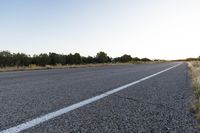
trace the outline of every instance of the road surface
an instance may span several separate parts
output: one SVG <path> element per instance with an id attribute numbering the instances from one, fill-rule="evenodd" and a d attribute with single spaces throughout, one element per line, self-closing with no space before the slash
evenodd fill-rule
<path id="1" fill-rule="evenodd" d="M 191 80 L 188 73 L 188 69 L 186 63 L 163 63 L 161 64 L 151 64 L 131 65 L 111 66 L 101 67 L 68 69 L 46 70 L 19 72 L 14 72 L 0 73 L 0 133 L 14 132 L 35 133 L 52 133 L 75 132 L 102 132 L 106 133 L 127 132 L 172 132 L 189 133 L 198 132 L 195 128 L 197 124 L 193 114 L 188 111 L 193 97 L 191 86 Z"/>

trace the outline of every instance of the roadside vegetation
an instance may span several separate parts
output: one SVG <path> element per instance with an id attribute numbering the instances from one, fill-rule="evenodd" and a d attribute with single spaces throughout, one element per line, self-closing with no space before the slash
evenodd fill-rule
<path id="1" fill-rule="evenodd" d="M 37 55 L 35 55 L 31 56 L 24 53 L 12 53 L 8 51 L 0 51 L 0 71 L 24 70 L 39 69 L 48 69 L 57 68 L 74 67 L 95 66 L 101 66 L 102 64 L 106 65 L 120 63 L 140 63 L 149 62 L 153 61 L 147 58 L 143 58 L 141 59 L 137 57 L 131 57 L 131 55 L 124 54 L 123 56 L 115 58 L 109 57 L 105 52 L 101 52 L 97 53 L 95 57 L 90 56 L 86 57 L 82 56 L 78 53 L 72 54 L 59 54 L 50 52 L 49 54 L 44 53 Z M 161 61 L 159 60 L 155 60 L 156 62 Z"/>
<path id="2" fill-rule="evenodd" d="M 191 110 L 192 112 L 196 113 L 196 116 L 199 123 L 199 129 L 200 127 L 200 61 L 191 61 L 193 62 L 188 62 L 188 66 L 189 66 L 192 78 L 192 84 L 195 97 L 194 101 L 193 102 Z"/>

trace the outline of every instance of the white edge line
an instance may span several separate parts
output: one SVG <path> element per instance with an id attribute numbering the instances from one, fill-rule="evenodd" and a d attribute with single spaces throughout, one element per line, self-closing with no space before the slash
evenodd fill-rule
<path id="1" fill-rule="evenodd" d="M 94 102 L 108 96 L 120 91 L 134 85 L 151 78 L 165 72 L 170 70 L 176 67 L 177 67 L 183 63 L 178 63 L 180 64 L 176 64 L 176 65 L 161 71 L 146 77 L 130 83 L 114 89 L 106 92 L 97 96 L 93 97 L 77 103 L 61 109 L 57 111 L 49 113 L 45 115 L 41 116 L 29 121 L 16 126 L 2 131 L 0 133 L 17 133 L 21 131 L 25 130 L 40 124 L 54 118 L 62 115 L 69 112 L 79 108 L 86 105 Z"/>

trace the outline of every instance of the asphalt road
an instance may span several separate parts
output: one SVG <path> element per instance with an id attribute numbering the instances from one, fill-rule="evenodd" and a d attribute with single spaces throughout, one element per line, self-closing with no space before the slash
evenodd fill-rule
<path id="1" fill-rule="evenodd" d="M 101 132 L 105 133 L 128 132 L 167 132 L 194 133 L 198 131 L 195 128 L 197 124 L 194 118 L 194 114 L 190 113 L 189 109 L 193 96 L 191 86 L 191 80 L 188 73 L 187 65 L 183 63 L 183 64 L 126 88 L 125 89 L 86 105 L 49 120 L 41 123 L 33 127 L 31 127 L 21 132 L 28 133 L 43 133 L 94 132 L 96 133 Z M 14 72 L 0 73 L 0 132 L 10 128 L 32 120 L 38 117 L 67 107 L 74 104 L 101 94 L 127 84 L 141 79 L 176 65 L 178 63 L 165 63 L 161 64 L 108 66 L 104 67 L 88 68 L 65 69 L 55 70 L 46 70 L 22 72 Z"/>

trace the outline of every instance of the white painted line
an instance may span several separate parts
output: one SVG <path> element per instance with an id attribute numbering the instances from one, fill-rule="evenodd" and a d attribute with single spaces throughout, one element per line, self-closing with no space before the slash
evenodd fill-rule
<path id="1" fill-rule="evenodd" d="M 54 118 L 62 115 L 69 112 L 84 106 L 88 104 L 92 103 L 108 96 L 120 91 L 129 87 L 136 84 L 151 78 L 167 71 L 176 67 L 177 67 L 183 63 L 180 63 L 176 65 L 161 71 L 146 77 L 136 81 L 130 83 L 114 89 L 106 92 L 97 96 L 90 98 L 80 102 L 64 108 L 54 112 L 50 113 L 47 114 L 34 119 L 11 128 L 1 131 L 0 133 L 17 133 L 24 130 L 28 129 L 42 123 Z"/>

